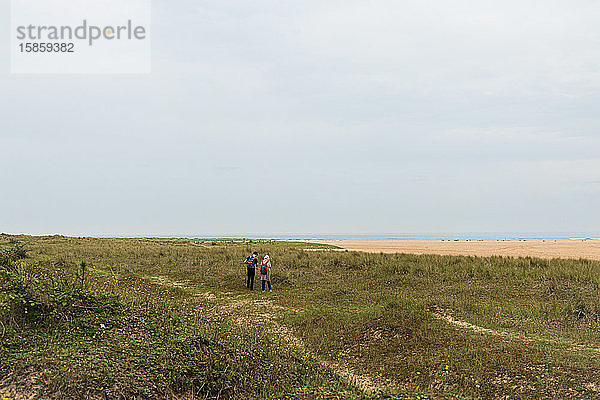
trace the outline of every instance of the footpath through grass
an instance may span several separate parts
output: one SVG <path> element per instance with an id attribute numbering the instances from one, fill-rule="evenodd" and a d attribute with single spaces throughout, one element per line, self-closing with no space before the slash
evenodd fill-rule
<path id="1" fill-rule="evenodd" d="M 600 263 L 586 260 L 553 260 L 374 254 L 332 251 L 307 251 L 300 242 L 168 239 L 100 239 L 52 237 L 5 237 L 0 237 L 0 251 L 15 247 L 9 241 L 17 239 L 26 246 L 28 258 L 14 262 L 18 266 L 11 276 L 23 277 L 35 304 L 20 306 L 3 291 L 4 329 L 0 351 L 2 390 L 36 390 L 56 397 L 83 396 L 102 398 L 161 398 L 181 395 L 190 398 L 357 398 L 365 388 L 378 388 L 403 398 L 537 399 L 600 398 Z M 243 259 L 254 249 L 272 257 L 274 293 L 268 294 L 245 292 Z M 439 313 L 486 329 L 479 332 L 449 323 Z M 69 293 L 66 301 L 51 298 L 57 284 L 61 289 L 56 293 Z M 26 280 L 33 277 L 43 283 L 41 288 Z"/>

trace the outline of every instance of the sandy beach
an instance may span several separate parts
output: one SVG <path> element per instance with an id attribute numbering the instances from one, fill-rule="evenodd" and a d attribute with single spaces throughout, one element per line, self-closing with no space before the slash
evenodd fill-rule
<path id="1" fill-rule="evenodd" d="M 592 239 L 485 239 L 466 239 L 454 240 L 450 239 L 428 240 L 382 239 L 314 239 L 309 242 L 335 245 L 347 250 L 371 252 L 425 254 L 456 255 L 489 256 L 495 255 L 517 257 L 560 258 L 572 258 L 577 259 L 582 258 L 600 260 L 600 240 Z"/>

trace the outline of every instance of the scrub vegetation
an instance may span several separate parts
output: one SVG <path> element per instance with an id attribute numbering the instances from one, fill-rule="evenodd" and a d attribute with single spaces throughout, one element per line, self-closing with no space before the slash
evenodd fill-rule
<path id="1" fill-rule="evenodd" d="M 345 252 L 330 246 L 294 242 L 221 239 L 105 239 L 0 235 L 0 398 L 33 398 L 152 399 L 175 398 L 265 399 L 276 398 L 323 399 L 427 398 L 436 399 L 600 399 L 600 262 L 584 260 L 384 254 Z M 273 293 L 246 292 L 243 260 L 252 251 L 271 256 Z"/>

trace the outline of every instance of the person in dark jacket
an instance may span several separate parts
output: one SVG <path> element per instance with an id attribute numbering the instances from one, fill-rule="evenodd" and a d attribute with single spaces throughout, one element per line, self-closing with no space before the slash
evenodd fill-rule
<path id="1" fill-rule="evenodd" d="M 248 256 L 244 262 L 246 264 L 247 268 L 247 287 L 249 290 L 253 290 L 253 286 L 256 266 L 257 266 L 258 262 L 258 254 L 255 250 L 249 257 Z"/>

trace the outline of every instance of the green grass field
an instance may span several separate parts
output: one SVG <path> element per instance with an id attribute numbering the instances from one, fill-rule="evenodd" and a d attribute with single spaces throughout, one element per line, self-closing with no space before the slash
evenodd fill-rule
<path id="1" fill-rule="evenodd" d="M 0 398 L 28 398 L 153 399 L 174 398 L 268 399 L 275 398 L 324 399 L 426 398 L 443 399 L 600 399 L 600 262 L 584 260 L 554 260 L 362 253 L 341 251 L 329 246 L 284 241 L 215 239 L 107 239 L 0 236 Z M 273 293 L 247 292 L 243 259 L 253 250 L 270 255 L 273 262 Z"/>

